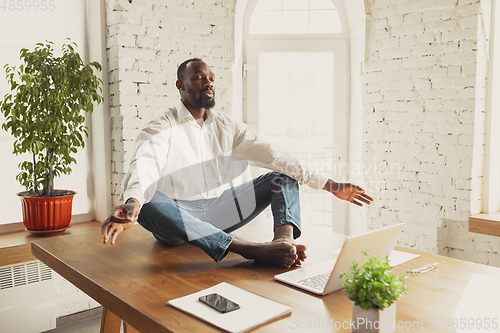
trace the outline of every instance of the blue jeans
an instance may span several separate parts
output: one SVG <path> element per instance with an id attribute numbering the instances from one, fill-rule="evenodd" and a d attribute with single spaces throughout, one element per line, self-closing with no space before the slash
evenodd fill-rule
<path id="1" fill-rule="evenodd" d="M 144 204 L 138 218 L 139 224 L 152 233 L 159 242 L 165 245 L 179 245 L 185 242 L 191 243 L 199 247 L 218 263 L 226 256 L 228 248 L 234 237 L 229 233 L 243 226 L 252 220 L 271 204 L 275 228 L 285 224 L 291 224 L 294 228 L 294 238 L 298 238 L 301 233 L 299 192 L 298 183 L 289 177 L 275 172 L 270 172 L 257 178 L 226 190 L 217 198 L 190 201 L 186 200 L 173 200 L 157 191 L 150 202 Z"/>

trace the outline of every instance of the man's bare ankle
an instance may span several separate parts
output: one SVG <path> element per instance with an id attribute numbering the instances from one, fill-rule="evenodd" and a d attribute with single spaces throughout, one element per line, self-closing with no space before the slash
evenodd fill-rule
<path id="1" fill-rule="evenodd" d="M 241 255 L 245 257 L 248 256 L 249 243 L 241 241 L 235 238 L 233 238 L 233 240 L 230 244 L 228 248 L 228 251 L 236 253 Z"/>
<path id="2" fill-rule="evenodd" d="M 279 226 L 274 229 L 274 236 L 273 240 L 283 239 L 285 240 L 289 240 L 293 242 L 293 234 L 294 228 L 292 224 L 285 224 Z"/>

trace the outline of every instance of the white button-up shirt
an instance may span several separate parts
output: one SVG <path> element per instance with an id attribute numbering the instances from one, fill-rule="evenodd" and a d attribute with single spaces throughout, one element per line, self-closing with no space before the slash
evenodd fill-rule
<path id="1" fill-rule="evenodd" d="M 245 124 L 223 113 L 208 110 L 205 122 L 200 126 L 181 101 L 177 106 L 169 109 L 166 113 L 150 122 L 139 134 L 134 155 L 127 173 L 122 184 L 122 199 L 136 198 L 142 205 L 150 200 L 157 190 L 171 199 L 190 200 L 205 199 L 217 197 L 226 189 L 233 185 L 233 180 L 244 172 L 249 162 L 256 166 L 265 168 L 285 174 L 302 184 L 306 184 L 316 189 L 322 189 L 329 178 L 306 168 L 297 158 L 285 151 L 259 138 L 257 134 L 248 130 Z"/>

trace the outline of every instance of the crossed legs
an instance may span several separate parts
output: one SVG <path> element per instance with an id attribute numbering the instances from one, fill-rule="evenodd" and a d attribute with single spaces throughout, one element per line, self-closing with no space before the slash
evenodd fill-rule
<path id="1" fill-rule="evenodd" d="M 300 209 L 298 187 L 298 183 L 287 176 L 275 172 L 271 172 L 255 179 L 227 190 L 219 198 L 190 201 L 172 200 L 161 193 L 157 192 L 151 201 L 142 207 L 138 222 L 145 228 L 150 231 L 159 242 L 166 245 L 178 245 L 185 242 L 189 242 L 201 248 L 217 262 L 223 259 L 228 251 L 237 253 L 249 259 L 254 259 L 288 267 L 294 264 L 298 264 L 305 259 L 305 246 L 294 244 L 294 239 L 300 236 Z M 256 243 L 246 242 L 236 239 L 229 233 L 245 225 L 257 216 L 270 204 L 274 222 L 274 238 L 268 243 Z"/>

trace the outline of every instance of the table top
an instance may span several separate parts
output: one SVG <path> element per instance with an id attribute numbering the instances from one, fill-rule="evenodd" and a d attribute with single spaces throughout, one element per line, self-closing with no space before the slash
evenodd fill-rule
<path id="1" fill-rule="evenodd" d="M 261 296 L 292 306 L 292 313 L 256 328 L 258 332 L 315 331 L 350 332 L 349 325 L 352 303 L 341 290 L 326 296 L 317 296 L 275 281 L 273 276 L 288 270 L 245 259 L 231 252 L 220 263 L 216 263 L 201 250 L 189 244 L 173 247 L 161 246 L 149 232 L 137 225 L 120 235 L 115 246 L 103 245 L 99 229 L 86 233 L 32 241 L 32 254 L 113 313 L 141 332 L 218 332 L 217 328 L 167 305 L 169 300 L 194 293 L 222 282 L 226 282 Z M 474 328 L 471 332 L 477 332 L 480 323 L 483 329 L 488 321 L 490 327 L 495 321 L 500 326 L 500 289 L 497 284 L 500 277 L 500 268 L 487 266 L 408 249 L 397 248 L 403 251 L 421 254 L 418 258 L 393 268 L 394 273 L 398 274 L 430 263 L 439 262 L 439 269 L 408 278 L 409 293 L 397 302 L 397 318 L 398 332 L 460 332 L 464 324 Z M 327 232 L 319 234 L 304 234 L 299 240 L 308 247 L 306 264 L 332 258 L 330 251 L 340 248 L 345 237 Z"/>
<path id="2" fill-rule="evenodd" d="M 63 232 L 49 235 L 45 234 L 32 234 L 26 231 L 4 234 L 0 234 L 0 266 L 15 264 L 28 261 L 35 260 L 31 252 L 31 241 L 37 239 L 64 236 L 79 233 L 84 233 L 95 229 L 95 228 L 100 226 L 100 222 L 90 222 L 76 223 L 71 225 L 71 227 Z"/>

